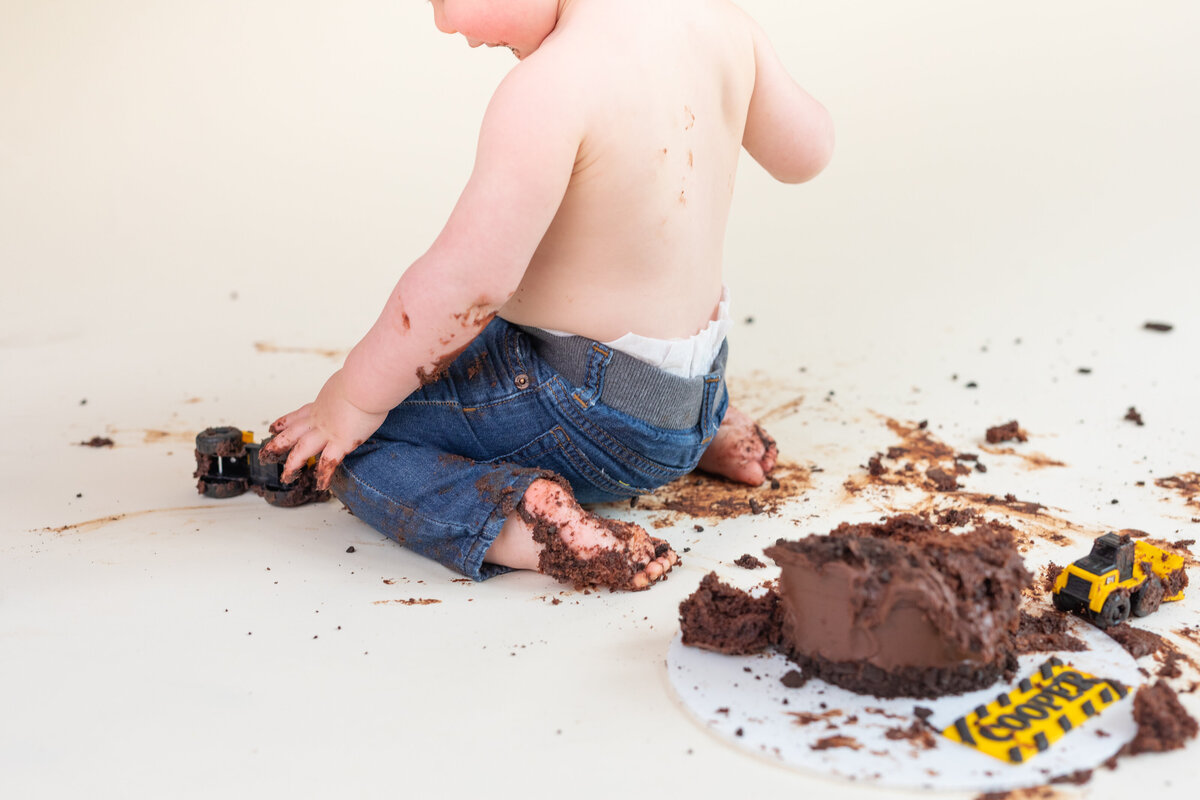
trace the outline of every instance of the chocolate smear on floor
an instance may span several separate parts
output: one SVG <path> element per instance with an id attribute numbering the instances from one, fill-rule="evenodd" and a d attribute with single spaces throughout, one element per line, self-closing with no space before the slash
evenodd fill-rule
<path id="1" fill-rule="evenodd" d="M 1156 479 L 1155 484 L 1161 488 L 1171 490 L 1181 495 L 1187 505 L 1200 508 L 1200 473 L 1189 472 L 1174 476 Z"/>
<path id="2" fill-rule="evenodd" d="M 814 744 L 809 746 L 811 750 L 818 751 L 836 748 L 846 748 L 854 750 L 862 749 L 863 746 L 853 737 L 841 735 L 834 735 L 820 739 Z"/>
<path id="3" fill-rule="evenodd" d="M 80 446 L 95 448 L 111 448 L 114 446 L 114 442 L 111 438 L 98 436 L 94 436 L 90 439 L 76 443 Z"/>
<path id="4" fill-rule="evenodd" d="M 781 460 L 770 474 L 768 481 L 757 488 L 696 471 L 659 488 L 652 493 L 641 497 L 637 508 L 652 511 L 673 512 L 687 516 L 723 520 L 759 513 L 776 514 L 790 501 L 803 495 L 811 486 L 811 477 L 808 469 L 797 464 Z"/>

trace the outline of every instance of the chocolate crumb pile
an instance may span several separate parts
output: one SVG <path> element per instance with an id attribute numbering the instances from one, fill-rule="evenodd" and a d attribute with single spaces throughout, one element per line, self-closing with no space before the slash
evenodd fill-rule
<path id="1" fill-rule="evenodd" d="M 1135 695 L 1133 715 L 1138 726 L 1138 732 L 1128 746 L 1129 754 L 1136 755 L 1146 752 L 1163 752 L 1182 748 L 1186 741 L 1197 736 L 1198 728 L 1197 722 L 1181 704 L 1175 691 L 1164 681 L 1160 680 L 1154 684 L 1140 687 Z"/>
<path id="2" fill-rule="evenodd" d="M 697 590 L 680 603 L 679 610 L 683 644 L 732 655 L 752 654 L 765 650 L 777 638 L 778 626 L 776 619 L 778 595 L 769 589 L 762 597 L 756 598 L 719 580 L 716 572 L 710 572 L 702 580 Z"/>
<path id="3" fill-rule="evenodd" d="M 1014 642 L 1017 654 L 1059 651 L 1077 652 L 1087 650 L 1087 645 L 1080 639 L 1070 634 L 1067 630 L 1069 619 L 1067 615 L 1054 611 L 1046 611 L 1039 615 L 1035 615 L 1023 610 L 1020 613 L 1020 620 Z"/>
<path id="4" fill-rule="evenodd" d="M 745 569 L 756 569 L 765 568 L 766 564 L 751 554 L 747 553 L 734 560 L 734 564 Z"/>
<path id="5" fill-rule="evenodd" d="M 996 444 L 1013 440 L 1021 442 L 1027 441 L 1027 435 L 1020 429 L 1017 420 L 1013 420 L 1007 423 L 989 428 L 986 432 L 986 441 L 991 444 Z"/>

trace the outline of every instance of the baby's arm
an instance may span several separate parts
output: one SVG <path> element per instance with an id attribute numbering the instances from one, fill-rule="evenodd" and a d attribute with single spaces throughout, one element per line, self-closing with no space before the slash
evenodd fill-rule
<path id="1" fill-rule="evenodd" d="M 514 68 L 499 86 L 482 123 L 473 173 L 435 244 L 403 274 L 375 324 L 349 354 L 344 364 L 325 384 L 315 401 L 275 421 L 268 456 L 289 452 L 283 475 L 290 479 L 310 457 L 321 454 L 317 485 L 326 488 L 339 462 L 377 429 L 391 409 L 426 381 L 433 379 L 482 329 L 516 289 L 533 254 L 559 207 L 573 170 L 583 128 L 564 76 L 530 59 Z"/>
<path id="2" fill-rule="evenodd" d="M 778 180 L 789 183 L 803 182 L 817 175 L 828 163 L 832 155 L 834 138 L 831 118 L 826 109 L 795 82 L 786 70 L 762 29 L 747 17 L 754 42 L 756 73 L 742 144 L 753 158 Z"/>

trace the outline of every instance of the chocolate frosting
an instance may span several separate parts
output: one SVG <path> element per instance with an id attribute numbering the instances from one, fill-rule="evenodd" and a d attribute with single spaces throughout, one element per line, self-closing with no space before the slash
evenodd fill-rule
<path id="1" fill-rule="evenodd" d="M 812 536 L 799 541 L 780 541 L 765 551 L 782 568 L 779 583 L 783 647 L 793 655 L 820 662 L 868 664 L 886 672 L 923 668 L 948 668 L 967 662 L 994 664 L 1011 661 L 1014 634 L 1019 621 L 1020 590 L 1031 580 L 1015 547 L 1009 527 L 986 523 L 965 534 L 953 534 L 918 517 L 903 514 L 878 525 L 841 525 L 827 536 Z"/>

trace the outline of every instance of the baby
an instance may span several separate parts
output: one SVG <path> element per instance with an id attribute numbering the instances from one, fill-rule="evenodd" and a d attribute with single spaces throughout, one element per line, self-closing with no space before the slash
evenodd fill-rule
<path id="1" fill-rule="evenodd" d="M 776 462 L 775 444 L 748 416 L 729 406 L 724 380 L 728 302 L 722 279 L 722 248 L 741 147 L 781 182 L 803 182 L 821 171 L 832 155 L 832 127 L 827 111 L 790 78 L 758 25 L 728 0 L 432 0 L 435 25 L 445 34 L 461 33 L 470 45 L 508 46 L 519 62 L 500 83 L 484 115 L 472 174 L 440 235 L 400 278 L 378 319 L 311 403 L 275 421 L 267 454 L 285 460 L 286 480 L 319 453 L 318 477 L 361 519 L 408 547 L 478 581 L 511 569 L 535 569 L 570 583 L 642 590 L 677 563 L 676 553 L 636 525 L 598 517 L 578 505 L 638 496 L 698 468 L 752 485 L 760 484 Z"/>

